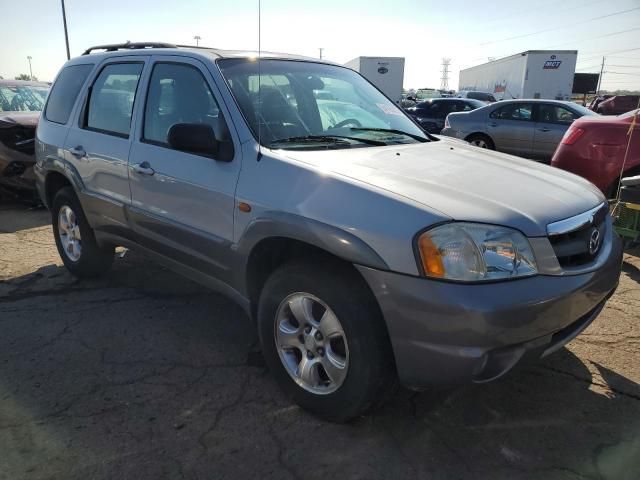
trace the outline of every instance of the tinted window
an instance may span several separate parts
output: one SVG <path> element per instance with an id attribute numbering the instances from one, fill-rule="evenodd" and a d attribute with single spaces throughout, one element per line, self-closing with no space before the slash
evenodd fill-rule
<path id="1" fill-rule="evenodd" d="M 228 130 L 224 119 L 216 101 L 203 75 L 194 67 L 182 64 L 158 63 L 153 69 L 146 101 L 143 139 L 157 144 L 168 145 L 168 133 L 171 127 L 178 123 L 187 123 L 208 124 L 213 128 L 216 138 L 220 143 L 220 157 L 229 155 L 231 146 Z"/>
<path id="2" fill-rule="evenodd" d="M 578 116 L 566 108 L 560 106 L 547 104 L 543 104 L 539 106 L 538 120 L 539 122 L 548 123 L 571 124 Z"/>
<path id="3" fill-rule="evenodd" d="M 69 118 L 70 114 L 79 92 L 87 77 L 93 68 L 93 65 L 73 65 L 63 69 L 58 76 L 52 88 L 46 107 L 45 117 L 50 121 L 62 124 L 66 124 Z"/>
<path id="4" fill-rule="evenodd" d="M 125 136 L 129 135 L 135 94 L 143 64 L 139 63 L 128 63 L 124 64 L 109 64 L 99 74 L 92 87 L 86 117 L 86 127 L 98 131 Z"/>
<path id="5" fill-rule="evenodd" d="M 459 106 L 458 112 L 459 111 L 467 111 L 472 110 L 486 106 L 486 104 L 480 101 L 473 99 L 467 99 L 469 100 L 458 102 L 463 105 Z"/>
<path id="6" fill-rule="evenodd" d="M 467 95 L 468 98 L 483 101 L 494 102 L 496 101 L 493 95 L 487 93 L 479 92 L 468 92 Z"/>
<path id="7" fill-rule="evenodd" d="M 490 117 L 495 119 L 510 120 L 519 120 L 524 121 L 531 120 L 532 112 L 532 105 L 528 104 L 512 103 L 514 104 L 509 104 L 495 110 L 491 113 Z"/>

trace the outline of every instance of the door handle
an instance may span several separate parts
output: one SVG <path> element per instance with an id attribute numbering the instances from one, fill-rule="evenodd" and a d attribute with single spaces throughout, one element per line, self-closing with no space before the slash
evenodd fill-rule
<path id="1" fill-rule="evenodd" d="M 493 122 L 488 124 L 490 125 L 488 126 L 492 127 L 496 127 L 499 125 L 495 122 Z"/>
<path id="2" fill-rule="evenodd" d="M 78 158 L 82 158 L 86 156 L 86 152 L 82 146 L 77 146 L 73 148 L 68 149 L 70 150 L 69 151 L 74 157 Z"/>
<path id="3" fill-rule="evenodd" d="M 133 163 L 132 168 L 136 173 L 144 175 L 152 175 L 156 172 L 154 170 L 147 161 L 145 161 L 138 164 L 134 164 Z"/>
<path id="4" fill-rule="evenodd" d="M 541 132 L 548 132 L 551 130 L 548 128 L 539 128 L 538 130 Z"/>

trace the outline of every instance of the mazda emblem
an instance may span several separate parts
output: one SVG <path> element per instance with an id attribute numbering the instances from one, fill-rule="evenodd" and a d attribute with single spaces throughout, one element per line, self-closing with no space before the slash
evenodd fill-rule
<path id="1" fill-rule="evenodd" d="M 598 251 L 600 247 L 601 241 L 601 235 L 598 229 L 594 227 L 591 232 L 589 242 L 589 253 L 594 256 Z"/>

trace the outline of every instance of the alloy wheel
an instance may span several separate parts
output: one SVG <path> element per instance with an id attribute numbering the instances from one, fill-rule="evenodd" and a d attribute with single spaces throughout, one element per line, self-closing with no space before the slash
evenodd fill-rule
<path id="1" fill-rule="evenodd" d="M 79 228 L 77 217 L 73 210 L 69 206 L 65 205 L 60 208 L 58 216 L 58 233 L 63 250 L 65 254 L 71 261 L 76 262 L 80 259 L 82 251 L 80 227 Z"/>
<path id="2" fill-rule="evenodd" d="M 334 392 L 343 384 L 348 370 L 349 354 L 346 336 L 341 324 L 334 312 L 322 300 L 308 293 L 298 292 L 290 295 L 283 300 L 277 310 L 274 334 L 277 350 L 283 365 L 293 380 L 301 387 L 314 394 L 328 394 Z"/>

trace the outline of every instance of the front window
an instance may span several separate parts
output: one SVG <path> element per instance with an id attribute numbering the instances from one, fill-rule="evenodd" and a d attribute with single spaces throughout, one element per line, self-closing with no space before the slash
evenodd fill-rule
<path id="1" fill-rule="evenodd" d="M 0 112 L 38 111 L 42 111 L 49 88 L 48 86 L 8 84 L 6 85 L 0 85 Z"/>
<path id="2" fill-rule="evenodd" d="M 427 141 L 428 137 L 395 105 L 357 73 L 346 68 L 319 63 L 284 60 L 261 60 L 258 72 L 258 61 L 251 59 L 222 59 L 218 64 L 254 134 L 265 147 L 276 148 L 317 149 L 362 147 Z"/>

